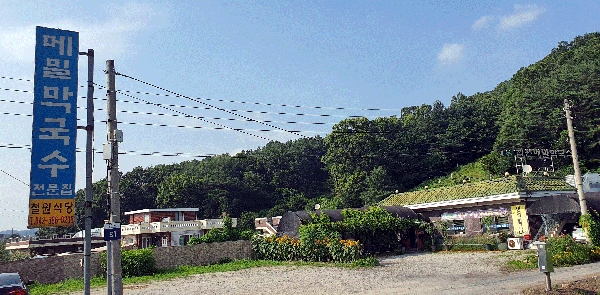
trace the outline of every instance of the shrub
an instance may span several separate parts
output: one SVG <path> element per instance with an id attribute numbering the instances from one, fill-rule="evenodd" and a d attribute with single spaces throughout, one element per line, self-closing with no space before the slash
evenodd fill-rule
<path id="1" fill-rule="evenodd" d="M 450 238 L 448 243 L 452 245 L 451 250 L 486 250 L 486 244 L 490 246 L 492 250 L 497 250 L 497 245 L 495 237 L 491 235 L 485 234 L 479 234 L 481 235 L 463 236 L 455 236 Z"/>
<path id="2" fill-rule="evenodd" d="M 300 246 L 300 240 L 288 236 L 278 237 L 272 236 L 263 238 L 257 235 L 252 241 L 253 248 L 259 259 L 274 260 L 281 260 L 288 261 L 301 259 L 302 255 L 301 254 L 302 250 Z"/>
<path id="3" fill-rule="evenodd" d="M 309 224 L 300 227 L 299 230 L 302 252 L 302 258 L 309 261 L 327 261 L 331 260 L 329 248 L 332 242 L 340 240 L 341 236 L 339 233 L 319 224 Z"/>
<path id="4" fill-rule="evenodd" d="M 143 248 L 145 249 L 131 250 L 125 250 L 121 252 L 122 257 L 121 261 L 122 273 L 123 277 L 128 277 L 150 275 L 156 273 L 156 261 L 153 255 L 152 248 Z M 107 260 L 106 252 L 103 252 L 101 256 L 101 265 L 105 274 L 107 269 L 106 258 Z"/>
<path id="5" fill-rule="evenodd" d="M 594 246 L 600 247 L 600 216 L 596 210 L 590 210 L 590 213 L 581 216 L 579 220 L 579 224 L 581 225 L 590 241 Z"/>
<path id="6" fill-rule="evenodd" d="M 346 240 L 342 240 L 334 236 L 315 240 L 308 240 L 304 242 L 300 239 L 293 238 L 288 236 L 278 237 L 273 236 L 264 238 L 257 236 L 252 239 L 253 248 L 259 259 L 292 261 L 295 260 L 316 261 L 324 262 L 331 261 L 345 263 L 351 262 L 362 258 L 362 249 L 358 241 Z"/>
<path id="7" fill-rule="evenodd" d="M 379 266 L 380 264 L 378 260 L 374 257 L 373 256 L 369 256 L 369 257 L 359 259 L 353 262 L 352 261 L 352 266 L 355 267 L 368 267 Z"/>
<path id="8" fill-rule="evenodd" d="M 589 263 L 593 261 L 593 248 L 587 245 L 576 242 L 570 235 L 561 235 L 556 237 L 552 237 L 547 240 L 551 247 L 552 255 L 554 266 L 569 266 Z"/>
<path id="9" fill-rule="evenodd" d="M 352 262 L 360 259 L 362 255 L 362 249 L 358 241 L 350 240 L 333 240 L 328 244 L 328 248 L 331 259 L 335 262 L 344 263 Z"/>

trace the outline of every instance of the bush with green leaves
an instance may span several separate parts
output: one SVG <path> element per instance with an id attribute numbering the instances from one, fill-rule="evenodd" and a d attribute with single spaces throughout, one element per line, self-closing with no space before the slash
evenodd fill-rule
<path id="1" fill-rule="evenodd" d="M 454 236 L 449 239 L 448 243 L 452 245 L 451 250 L 459 250 L 463 251 L 474 250 L 486 250 L 486 245 L 490 245 L 490 250 L 497 250 L 497 241 L 495 236 L 487 234 L 477 234 L 479 235 L 461 236 Z"/>
<path id="2" fill-rule="evenodd" d="M 302 244 L 303 258 L 309 261 L 327 261 L 331 260 L 331 255 L 329 249 L 330 242 L 338 241 L 341 239 L 341 235 L 337 232 L 332 230 L 328 227 L 321 224 L 313 224 L 304 225 L 299 227 L 299 232 L 301 244 Z"/>
<path id="3" fill-rule="evenodd" d="M 258 259 L 282 261 L 306 260 L 302 258 L 304 253 L 300 240 L 288 236 L 276 237 L 275 236 L 265 237 L 255 236 L 252 240 L 252 245 Z"/>
<path id="4" fill-rule="evenodd" d="M 590 263 L 594 261 L 595 256 L 593 251 L 594 247 L 584 244 L 576 242 L 571 236 L 567 235 L 559 235 L 561 236 L 551 237 L 546 240 L 550 245 L 554 266 L 569 266 Z"/>
<path id="5" fill-rule="evenodd" d="M 591 209 L 588 214 L 582 215 L 580 216 L 579 223 L 581 225 L 590 241 L 594 246 L 600 247 L 600 216 L 597 211 Z"/>
<path id="6" fill-rule="evenodd" d="M 369 256 L 367 257 L 358 259 L 352 262 L 352 266 L 355 267 L 368 267 L 379 266 L 380 264 L 379 260 L 373 256 Z"/>
<path id="7" fill-rule="evenodd" d="M 275 236 L 267 237 L 255 236 L 252 241 L 253 248 L 259 259 L 285 261 L 291 261 L 298 260 L 318 262 L 328 262 L 349 263 L 358 260 L 362 258 L 362 248 L 358 241 L 348 240 L 344 240 L 334 235 L 332 236 L 320 235 L 320 239 L 313 240 L 304 240 L 293 238 L 288 236 L 276 237 Z"/>
<path id="8" fill-rule="evenodd" d="M 143 248 L 145 249 L 130 250 L 126 250 L 122 251 L 121 256 L 122 254 L 121 264 L 123 277 L 129 277 L 151 275 L 157 272 L 155 257 L 154 259 L 152 248 Z M 106 251 L 101 256 L 101 264 L 106 274 Z"/>
<path id="9" fill-rule="evenodd" d="M 394 251 L 400 247 L 400 242 L 398 238 L 398 234 L 411 228 L 418 230 L 423 230 L 430 234 L 433 233 L 431 224 L 415 220 L 392 216 L 392 214 L 380 207 L 370 207 L 369 209 L 362 211 L 354 209 L 348 209 L 342 210 L 343 220 L 338 222 L 333 223 L 332 228 L 341 233 L 344 238 L 348 237 L 355 240 L 359 240 L 362 243 L 365 253 L 373 253 L 389 251 Z"/>
<path id="10" fill-rule="evenodd" d="M 5 249 L 5 244 L 4 242 L 0 242 L 0 263 L 6 262 L 10 260 L 10 256 L 11 256 L 9 251 Z"/>
<path id="11" fill-rule="evenodd" d="M 223 218 L 223 229 L 215 228 L 211 229 L 208 233 L 199 238 L 197 237 L 193 237 L 188 241 L 187 245 L 194 245 L 202 243 L 207 243 L 220 242 L 241 240 L 249 240 L 258 232 L 254 230 L 242 230 L 232 227 L 232 218 L 227 215 Z"/>
<path id="12" fill-rule="evenodd" d="M 397 235 L 402 231 L 412 228 L 425 231 L 430 235 L 434 232 L 430 223 L 395 217 L 381 207 L 372 207 L 366 210 L 346 209 L 341 212 L 344 217 L 342 221 L 332 222 L 326 214 L 311 214 L 311 222 L 299 226 L 299 240 L 288 237 L 277 237 L 258 238 L 253 239 L 253 244 L 256 254 L 262 259 L 285 260 L 301 259 L 311 261 L 325 261 L 348 262 L 360 259 L 365 253 L 369 253 L 398 250 L 400 243 Z"/>

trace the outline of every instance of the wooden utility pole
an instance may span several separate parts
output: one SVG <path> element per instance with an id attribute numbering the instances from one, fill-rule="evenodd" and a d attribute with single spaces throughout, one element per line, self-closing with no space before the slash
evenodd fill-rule
<path id="1" fill-rule="evenodd" d="M 110 213 L 109 220 L 111 224 L 120 224 L 120 202 L 119 185 L 120 175 L 118 169 L 118 142 L 115 136 L 117 128 L 116 109 L 116 93 L 114 60 L 106 60 L 107 89 L 107 110 L 108 114 L 107 123 L 108 131 L 107 138 L 109 147 L 111 150 L 111 156 L 108 160 L 108 173 L 107 177 L 109 198 L 110 198 Z M 121 251 L 120 240 L 110 240 L 110 244 L 112 272 L 110 279 L 112 287 L 112 295 L 122 295 Z"/>
<path id="2" fill-rule="evenodd" d="M 571 149 L 574 169 L 574 175 L 577 191 L 579 198 L 579 202 L 581 210 L 581 214 L 584 215 L 588 213 L 587 206 L 583 189 L 582 180 L 581 174 L 579 166 L 577 152 L 575 139 L 571 116 L 569 102 L 567 98 L 564 101 L 565 106 L 564 109 L 566 113 L 568 132 Z"/>

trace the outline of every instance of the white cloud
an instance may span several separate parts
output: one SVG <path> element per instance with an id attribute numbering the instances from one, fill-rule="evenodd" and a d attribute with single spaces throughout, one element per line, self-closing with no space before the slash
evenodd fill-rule
<path id="1" fill-rule="evenodd" d="M 462 59 L 463 57 L 464 45 L 454 43 L 456 44 L 444 44 L 441 50 L 438 54 L 437 57 L 439 61 L 443 64 L 450 64 L 455 63 Z"/>
<path id="2" fill-rule="evenodd" d="M 93 22 L 65 19 L 37 22 L 40 26 L 78 31 L 80 36 L 80 51 L 84 51 L 88 48 L 93 48 L 98 55 L 112 59 L 125 56 L 132 50 L 135 44 L 133 38 L 140 32 L 144 30 L 153 23 L 157 15 L 149 5 L 136 3 L 128 3 L 118 7 L 113 7 L 108 11 L 113 11 L 106 20 Z M 0 28 L 0 61 L 8 62 L 33 63 L 35 47 L 35 24 L 7 26 Z"/>
<path id="3" fill-rule="evenodd" d="M 498 27 L 503 30 L 507 30 L 523 26 L 536 20 L 539 16 L 545 12 L 545 8 L 535 5 L 521 5 L 515 4 L 514 9 L 514 13 L 501 18 Z"/>
<path id="4" fill-rule="evenodd" d="M 493 22 L 496 18 L 496 17 L 489 15 L 487 16 L 483 16 L 476 21 L 472 26 L 472 29 L 475 31 L 490 27 L 492 21 Z"/>

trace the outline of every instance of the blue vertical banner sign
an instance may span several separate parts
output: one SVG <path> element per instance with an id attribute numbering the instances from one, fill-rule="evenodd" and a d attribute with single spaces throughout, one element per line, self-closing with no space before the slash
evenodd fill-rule
<path id="1" fill-rule="evenodd" d="M 74 226 L 75 196 L 76 154 L 78 62 L 79 36 L 77 32 L 41 27 L 37 26 L 36 33 L 34 91 L 30 185 L 28 228 L 67 226 Z"/>

